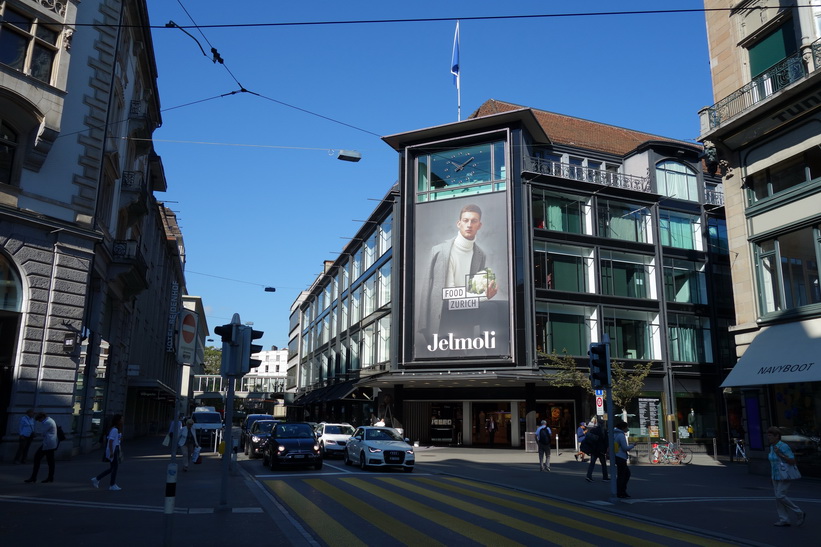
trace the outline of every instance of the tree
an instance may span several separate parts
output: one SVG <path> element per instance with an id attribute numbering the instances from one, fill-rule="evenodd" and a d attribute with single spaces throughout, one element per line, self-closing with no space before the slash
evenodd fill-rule
<path id="1" fill-rule="evenodd" d="M 222 355 L 221 350 L 211 346 L 206 346 L 204 349 L 204 374 L 220 374 Z"/>
<path id="2" fill-rule="evenodd" d="M 550 354 L 539 352 L 539 361 L 552 371 L 544 376 L 548 384 L 555 387 L 580 387 L 592 395 L 595 393 L 590 380 L 588 371 L 586 367 L 580 367 L 576 359 L 570 356 L 565 352 L 558 354 L 555 350 Z M 644 387 L 644 381 L 649 374 L 652 366 L 651 362 L 633 365 L 631 369 L 627 369 L 620 361 L 611 361 L 611 371 L 613 403 L 618 407 L 624 409 L 636 397 L 640 394 Z"/>

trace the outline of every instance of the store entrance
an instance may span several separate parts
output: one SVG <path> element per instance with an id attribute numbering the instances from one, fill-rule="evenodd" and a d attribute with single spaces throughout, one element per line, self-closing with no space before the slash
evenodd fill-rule
<path id="1" fill-rule="evenodd" d="M 472 405 L 473 416 L 472 445 L 492 447 L 498 446 L 509 447 L 511 443 L 511 429 L 510 425 L 511 417 L 510 403 L 498 402 L 485 403 L 477 402 Z"/>

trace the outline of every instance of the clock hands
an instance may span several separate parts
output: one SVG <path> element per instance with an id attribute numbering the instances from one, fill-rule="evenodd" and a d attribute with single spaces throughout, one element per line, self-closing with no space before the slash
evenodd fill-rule
<path id="1" fill-rule="evenodd" d="M 476 159 L 472 156 L 463 163 L 459 165 L 457 165 L 453 171 L 458 172 L 462 170 L 469 164 Z"/>

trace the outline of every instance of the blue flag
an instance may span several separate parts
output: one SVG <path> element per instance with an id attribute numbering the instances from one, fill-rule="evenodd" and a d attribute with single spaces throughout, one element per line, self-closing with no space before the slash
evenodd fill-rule
<path id="1" fill-rule="evenodd" d="M 460 78 L 459 43 L 459 21 L 457 21 L 454 38 L 452 54 L 451 71 L 454 77 L 454 83 L 458 89 L 460 82 Z"/>

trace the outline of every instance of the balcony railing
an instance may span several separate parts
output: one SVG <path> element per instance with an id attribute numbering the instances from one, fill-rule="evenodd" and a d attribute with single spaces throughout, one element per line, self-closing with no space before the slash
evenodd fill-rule
<path id="1" fill-rule="evenodd" d="M 796 54 L 783 60 L 747 84 L 707 109 L 710 129 L 718 128 L 722 123 L 743 112 L 794 82 L 806 76 L 807 72 L 801 54 Z M 817 67 L 821 56 L 816 43 L 811 47 Z"/>
<path id="2" fill-rule="evenodd" d="M 705 204 L 709 205 L 724 206 L 724 196 L 723 192 L 717 190 L 709 189 L 705 189 Z"/>
<path id="3" fill-rule="evenodd" d="M 142 172 L 136 171 L 123 171 L 121 179 L 121 186 L 124 191 L 128 191 L 139 192 L 145 189 L 143 184 L 144 177 Z"/>
<path id="4" fill-rule="evenodd" d="M 525 162 L 525 169 L 537 173 L 573 180 L 589 182 L 614 187 L 644 192 L 650 192 L 650 179 L 632 175 L 617 173 L 609 171 L 574 165 L 538 158 L 529 157 Z"/>

